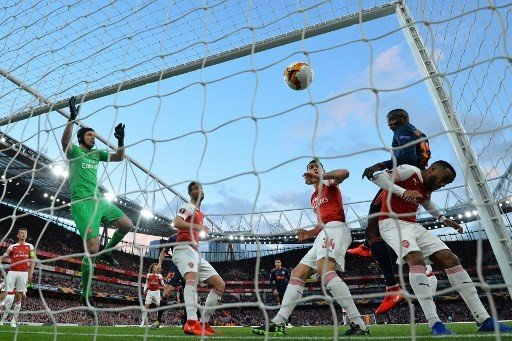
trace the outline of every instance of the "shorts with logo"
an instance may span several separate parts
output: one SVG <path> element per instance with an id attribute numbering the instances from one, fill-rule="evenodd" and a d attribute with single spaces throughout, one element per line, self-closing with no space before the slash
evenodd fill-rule
<path id="1" fill-rule="evenodd" d="M 86 199 L 73 203 L 71 206 L 71 215 L 82 238 L 88 240 L 99 236 L 99 229 L 101 222 L 105 225 L 113 222 L 124 216 L 124 214 L 120 209 L 110 202 L 104 199 Z"/>
<path id="2" fill-rule="evenodd" d="M 160 294 L 160 290 L 156 290 L 152 291 L 148 290 L 146 295 L 145 304 L 145 305 L 149 305 L 153 303 L 157 305 L 158 307 L 160 304 L 161 297 Z"/>
<path id="3" fill-rule="evenodd" d="M 379 228 L 381 236 L 388 245 L 394 250 L 397 255 L 400 255 L 397 260 L 397 264 L 409 253 L 415 251 L 420 251 L 424 258 L 425 264 L 432 264 L 428 257 L 434 253 L 441 250 L 449 249 L 447 245 L 436 236 L 427 231 L 421 224 L 390 218 L 384 220 L 379 221 Z"/>
<path id="4" fill-rule="evenodd" d="M 7 273 L 6 284 L 6 290 L 8 293 L 13 292 L 15 288 L 17 293 L 18 292 L 25 293 L 27 290 L 28 272 L 24 271 L 12 271 L 12 270 Z"/>
<path id="5" fill-rule="evenodd" d="M 333 221 L 326 223 L 324 229 L 316 236 L 313 246 L 303 258 L 300 262 L 301 263 L 313 269 L 317 270 L 317 261 L 326 257 L 335 259 L 337 265 L 336 270 L 340 271 L 344 271 L 345 265 L 345 254 L 352 241 L 351 233 L 346 223 Z"/>
<path id="6" fill-rule="evenodd" d="M 199 255 L 198 251 L 188 245 L 181 244 L 174 247 L 172 259 L 174 264 L 178 267 L 179 273 L 183 276 L 189 272 L 193 272 L 198 273 L 198 281 L 203 282 L 214 275 L 218 275 L 217 271 L 213 268 L 211 264 Z"/>

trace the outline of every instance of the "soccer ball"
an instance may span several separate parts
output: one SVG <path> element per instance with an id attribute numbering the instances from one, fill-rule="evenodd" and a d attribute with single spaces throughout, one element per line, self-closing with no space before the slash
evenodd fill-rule
<path id="1" fill-rule="evenodd" d="M 285 82 L 291 89 L 296 90 L 303 90 L 307 88 L 311 83 L 313 81 L 314 75 L 312 68 L 307 63 L 303 62 L 294 62 L 287 67 L 284 71 L 283 77 Z"/>

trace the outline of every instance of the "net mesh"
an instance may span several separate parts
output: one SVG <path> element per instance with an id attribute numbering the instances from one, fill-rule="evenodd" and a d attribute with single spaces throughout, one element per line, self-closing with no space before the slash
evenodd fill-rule
<path id="1" fill-rule="evenodd" d="M 466 165 L 459 165 L 425 84 L 428 80 L 418 67 L 390 4 L 386 1 L 225 1 L 164 1 L 58 2 L 22 1 L 4 5 L 0 17 L 3 29 L 0 92 L 2 191 L 1 249 L 16 241 L 16 230 L 29 224 L 29 241 L 35 245 L 38 261 L 34 284 L 21 308 L 20 322 L 138 325 L 143 307 L 142 281 L 169 234 L 169 225 L 187 197 L 187 184 L 194 179 L 202 183 L 207 197 L 203 205 L 211 240 L 200 248 L 201 254 L 215 266 L 228 285 L 222 303 L 213 320 L 215 325 L 266 325 L 277 310 L 277 300 L 267 279 L 275 257 L 286 257 L 294 267 L 311 245 L 296 246 L 295 230 L 314 225 L 317 218 L 310 208 L 311 189 L 303 185 L 302 174 L 311 158 L 319 158 L 327 169 L 348 168 L 352 175 L 342 186 L 347 221 L 355 240 L 363 240 L 369 203 L 377 189 L 373 184 L 357 179 L 365 167 L 388 158 L 391 137 L 384 114 L 400 106 L 411 114 L 411 122 L 428 135 L 434 160 L 443 159 L 455 164 L 458 174 L 466 174 Z M 512 152 L 509 36 L 512 4 L 506 1 L 476 1 L 406 1 L 427 49 L 431 55 L 493 195 L 501 209 L 506 228 L 510 234 Z M 115 146 L 114 127 L 120 122 L 126 123 L 126 161 L 100 164 L 98 182 L 101 192 L 130 217 L 136 227 L 119 245 L 113 255 L 123 261 L 118 269 L 97 265 L 94 282 L 99 318 L 90 320 L 80 302 L 80 263 L 84 248 L 70 216 L 66 158 L 59 146 L 67 112 L 49 109 L 73 96 L 95 93 L 95 99 L 81 103 L 80 123 L 96 129 L 99 149 Z M 478 219 L 477 207 L 464 176 L 459 176 L 449 189 L 436 192 L 432 198 L 447 215 L 463 223 L 466 233 L 460 236 L 420 211 L 421 223 L 442 237 L 454 251 L 472 251 L 460 256 L 479 286 L 492 292 L 491 308 L 494 317 L 511 318 L 505 299 L 509 297 L 497 264 Z M 372 315 L 385 290 L 375 263 L 348 256 L 345 277 L 363 317 L 367 316 L 371 324 L 414 323 L 415 315 L 405 305 L 385 317 Z M 324 334 L 310 337 L 327 340 L 340 332 L 331 326 L 343 323 L 343 314 L 315 279 L 311 279 L 293 325 L 329 325 Z M 300 92 L 289 90 L 281 81 L 284 67 L 296 60 L 308 62 L 316 73 L 310 88 Z M 473 321 L 468 312 L 461 313 L 449 300 L 459 299 L 438 267 L 433 269 L 439 278 L 438 298 L 443 321 Z M 163 325 L 180 325 L 181 304 L 174 293 Z M 325 28 L 325 34 L 278 43 L 298 32 Z M 274 46 L 261 52 L 238 56 L 241 49 L 264 45 Z M 355 17 L 354 25 L 331 31 L 329 25 Z M 403 338 L 427 333 L 426 329 L 405 330 Z M 224 61 L 208 67 L 200 65 L 221 55 Z M 1 334 L 10 338 L 23 331 L 0 329 Z M 249 330 L 232 334 L 226 331 L 225 338 L 236 338 Z M 145 330 L 139 333 L 145 338 L 160 337 Z M 89 329 L 83 334 L 98 337 L 98 329 Z M 318 318 L 315 309 L 325 309 L 325 318 Z M 203 304 L 208 290 L 198 289 Z M 169 79 L 168 70 L 184 70 Z M 35 329 L 42 337 L 58 335 Z M 102 241 L 111 237 L 113 229 L 101 236 Z M 484 272 L 488 283 L 476 276 Z M 151 322 L 157 313 L 149 312 Z"/>

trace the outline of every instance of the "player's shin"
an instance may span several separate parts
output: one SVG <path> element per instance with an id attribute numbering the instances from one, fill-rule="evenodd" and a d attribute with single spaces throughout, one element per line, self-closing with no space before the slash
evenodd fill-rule
<path id="1" fill-rule="evenodd" d="M 92 279 L 94 272 L 94 266 L 95 258 L 93 257 L 84 256 L 82 259 L 81 269 L 82 277 L 81 276 L 82 282 L 82 297 L 91 296 L 92 296 Z"/>
<path id="2" fill-rule="evenodd" d="M 122 241 L 125 236 L 126 236 L 127 232 L 120 231 L 119 229 L 117 230 L 116 230 L 112 236 L 112 237 L 105 247 L 105 249 L 110 251 L 105 252 L 107 253 L 106 254 L 110 255 L 112 251 L 113 250 L 109 250 L 115 247 L 121 241 Z"/>
<path id="3" fill-rule="evenodd" d="M 429 285 L 429 280 L 426 274 L 426 267 L 423 265 L 414 265 L 410 266 L 409 279 L 414 292 L 416 295 L 427 320 L 430 328 L 437 322 L 440 322 L 440 320 L 436 310 L 436 307 L 432 297 L 432 291 Z"/>
<path id="4" fill-rule="evenodd" d="M 187 320 L 197 320 L 197 282 L 192 280 L 187 280 L 184 290 L 184 302 L 186 306 Z"/>
<path id="5" fill-rule="evenodd" d="M 335 271 L 329 271 L 324 276 L 324 282 L 327 288 L 338 303 L 346 312 L 348 317 L 350 321 L 358 325 L 362 330 L 366 330 L 366 326 L 360 315 L 360 314 L 355 304 L 348 287 L 346 283 L 337 275 Z"/>
<path id="6" fill-rule="evenodd" d="M 209 322 L 209 320 L 212 315 L 216 310 L 218 308 L 212 308 L 220 305 L 221 298 L 223 293 L 218 291 L 214 289 L 211 289 L 210 292 L 207 297 L 205 303 L 205 307 L 202 315 L 200 321 L 203 322 Z"/>
<path id="7" fill-rule="evenodd" d="M 475 286 L 467 272 L 463 268 L 461 265 L 459 265 L 445 270 L 451 285 L 460 295 L 463 299 L 470 310 L 476 322 L 480 324 L 482 323 L 490 317 L 479 297 Z"/>
<path id="8" fill-rule="evenodd" d="M 298 300 L 302 297 L 304 288 L 305 282 L 298 278 L 292 277 L 289 282 L 286 290 L 284 295 L 282 305 L 277 314 L 272 321 L 276 324 L 281 326 L 285 325 L 289 317 L 296 306 L 298 302 Z"/>

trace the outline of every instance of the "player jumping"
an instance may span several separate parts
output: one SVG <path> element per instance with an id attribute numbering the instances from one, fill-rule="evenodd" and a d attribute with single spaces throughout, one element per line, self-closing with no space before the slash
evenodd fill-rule
<path id="1" fill-rule="evenodd" d="M 77 133 L 78 146 L 71 142 L 73 125 L 81 107 L 76 107 L 75 97 L 71 97 L 69 101 L 70 117 L 62 136 L 61 143 L 69 162 L 69 181 L 71 193 L 71 214 L 80 235 L 84 241 L 87 253 L 82 259 L 81 271 L 82 275 L 82 304 L 89 307 L 95 307 L 92 298 L 92 287 L 91 280 L 93 276 L 96 257 L 100 247 L 99 230 L 101 222 L 105 226 L 113 226 L 117 229 L 104 249 L 109 250 L 97 257 L 99 261 L 112 266 L 120 265 L 111 255 L 111 249 L 115 247 L 133 227 L 133 223 L 120 209 L 110 202 L 99 196 L 97 174 L 99 162 L 118 162 L 124 160 L 124 141 L 125 133 L 123 124 L 116 125 L 114 135 L 118 141 L 118 150 L 114 153 L 110 153 L 105 150 L 94 149 L 95 143 L 95 131 L 91 128 L 80 128 Z M 87 309 L 87 313 L 93 318 L 94 314 L 92 310 Z"/>

